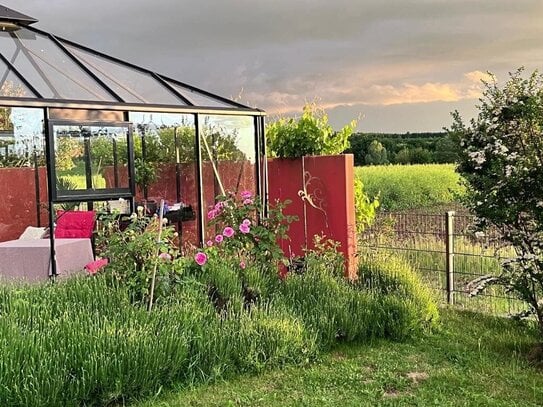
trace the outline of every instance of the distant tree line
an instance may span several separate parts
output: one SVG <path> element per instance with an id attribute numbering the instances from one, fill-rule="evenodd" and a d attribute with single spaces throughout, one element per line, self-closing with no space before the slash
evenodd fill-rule
<path id="1" fill-rule="evenodd" d="M 457 161 L 459 152 L 458 146 L 446 132 L 427 133 L 408 133 L 402 134 L 368 133 L 355 133 L 350 136 L 350 148 L 344 152 L 354 154 L 355 165 L 410 164 L 441 163 L 453 163 Z"/>

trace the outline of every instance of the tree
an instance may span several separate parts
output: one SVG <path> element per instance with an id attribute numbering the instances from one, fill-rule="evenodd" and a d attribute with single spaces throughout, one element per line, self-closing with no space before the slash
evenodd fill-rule
<path id="1" fill-rule="evenodd" d="M 388 163 L 387 155 L 387 151 L 379 141 L 373 140 L 370 144 L 368 148 L 368 152 L 365 157 L 365 163 L 369 165 L 379 165 Z"/>
<path id="2" fill-rule="evenodd" d="M 513 73 L 503 87 L 499 87 L 495 78 L 486 83 L 477 118 L 472 120 L 469 126 L 464 125 L 457 111 L 453 113 L 454 122 L 450 132 L 451 136 L 459 141 L 461 149 L 458 171 L 462 174 L 468 187 L 464 203 L 477 215 L 477 226 L 482 229 L 493 227 L 500 232 L 501 239 L 515 249 L 515 256 L 503 262 L 500 276 L 484 276 L 473 283 L 473 293 L 478 293 L 490 284 L 500 284 L 526 302 L 529 308 L 524 315 L 533 314 L 537 317 L 540 333 L 543 339 L 543 76 L 536 71 L 527 78 L 523 78 L 523 68 Z"/>

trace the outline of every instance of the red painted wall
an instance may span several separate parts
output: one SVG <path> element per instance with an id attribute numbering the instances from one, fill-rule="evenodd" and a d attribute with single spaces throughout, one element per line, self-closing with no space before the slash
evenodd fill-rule
<path id="1" fill-rule="evenodd" d="M 0 241 L 6 241 L 16 239 L 20 236 L 27 226 L 38 226 L 35 185 L 35 172 L 34 168 L 23 167 L 21 168 L 0 168 Z M 46 170 L 44 166 L 38 169 L 40 184 L 41 216 L 42 226 L 48 226 L 48 216 L 47 211 L 48 203 Z"/>
<path id="2" fill-rule="evenodd" d="M 340 249 L 346 258 L 346 275 L 353 278 L 356 274 L 356 238 L 354 192 L 354 160 L 352 154 L 333 156 L 311 156 L 295 159 L 272 159 L 268 161 L 269 192 L 270 204 L 277 199 L 283 201 L 289 198 L 292 202 L 284 213 L 298 216 L 299 222 L 292 224 L 289 231 L 290 241 L 281 242 L 285 255 L 302 255 L 305 247 L 313 248 L 313 236 L 318 235 L 324 235 L 328 238 L 338 241 L 341 245 Z M 307 198 L 303 199 L 305 189 Z"/>

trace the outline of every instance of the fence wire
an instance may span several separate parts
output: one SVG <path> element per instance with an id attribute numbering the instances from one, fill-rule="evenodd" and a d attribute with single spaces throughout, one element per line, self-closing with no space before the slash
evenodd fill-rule
<path id="1" fill-rule="evenodd" d="M 514 314 L 526 309 L 526 305 L 501 287 L 494 286 L 488 288 L 477 296 L 470 296 L 470 282 L 484 275 L 498 275 L 501 269 L 500 264 L 502 260 L 513 255 L 513 249 L 502 245 L 494 232 L 489 232 L 485 235 L 473 233 L 474 216 L 468 213 L 456 211 L 452 213 L 451 231 L 447 227 L 447 213 L 435 214 L 396 212 L 381 213 L 372 227 L 365 231 L 360 240 L 359 246 L 362 254 L 371 252 L 385 256 L 393 254 L 404 259 L 416 270 L 420 273 L 427 285 L 433 289 L 438 299 L 444 302 L 453 302 L 455 306 L 499 315 Z M 447 250 L 447 240 L 450 236 L 452 247 Z M 451 272 L 450 287 L 446 284 Z"/>

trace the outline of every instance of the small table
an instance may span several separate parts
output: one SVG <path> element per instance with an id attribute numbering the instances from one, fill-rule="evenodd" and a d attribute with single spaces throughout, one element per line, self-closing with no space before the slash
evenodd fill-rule
<path id="1" fill-rule="evenodd" d="M 30 282 L 35 281 L 45 281 L 51 275 L 50 246 L 50 239 L 36 239 L 34 240 L 13 240 L 0 243 L 0 279 L 21 280 Z M 85 265 L 94 260 L 91 243 L 90 239 L 55 239 L 56 265 L 57 274 L 62 277 L 78 272 L 83 271 Z"/>

